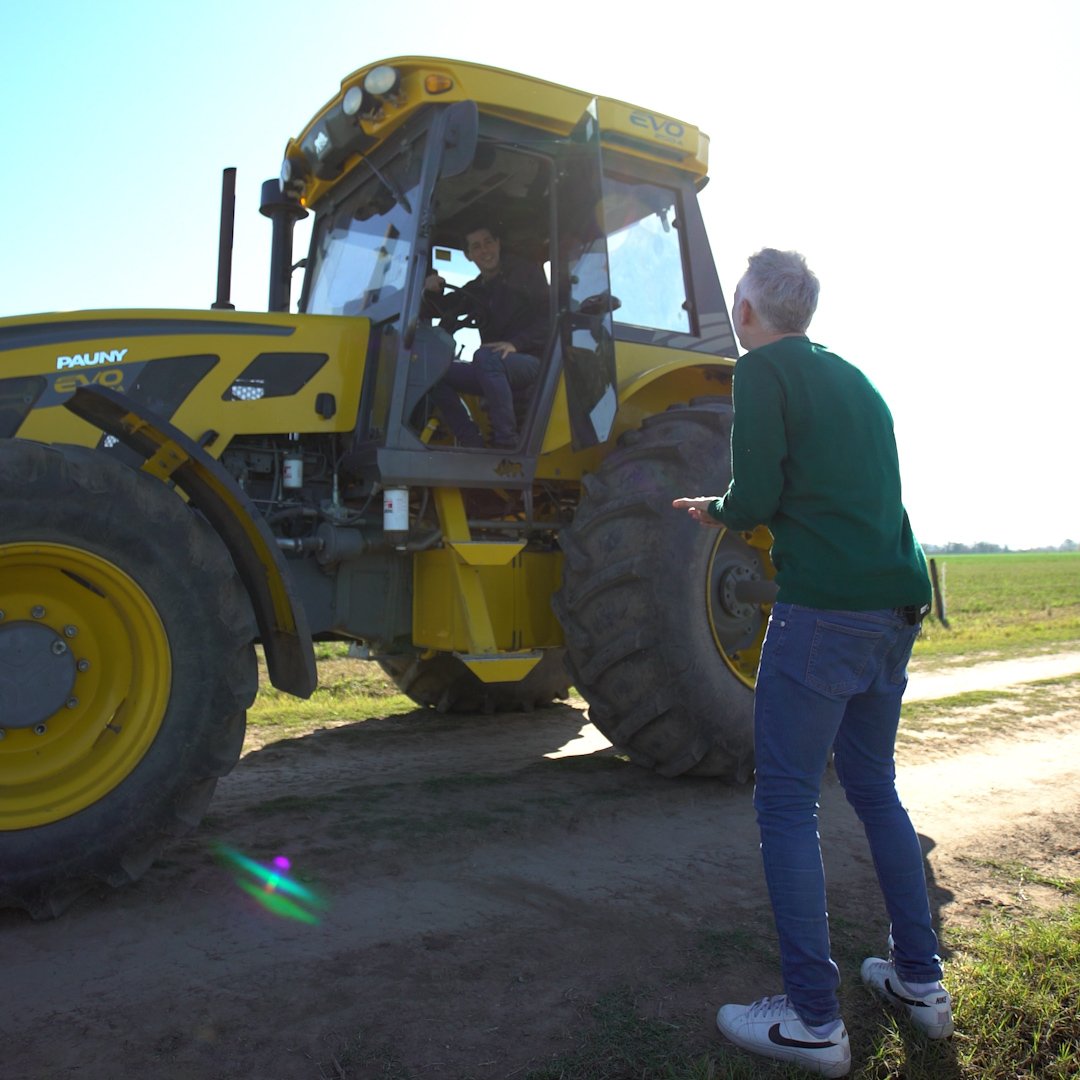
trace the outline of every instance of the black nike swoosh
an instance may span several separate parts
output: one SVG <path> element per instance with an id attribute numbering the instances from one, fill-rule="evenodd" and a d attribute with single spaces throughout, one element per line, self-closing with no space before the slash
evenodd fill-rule
<path id="1" fill-rule="evenodd" d="M 833 1048 L 835 1044 L 830 1041 L 824 1041 L 812 1042 L 788 1039 L 780 1033 L 780 1024 L 776 1023 L 769 1029 L 768 1038 L 775 1045 L 794 1048 L 811 1049 L 826 1049 Z"/>
<path id="2" fill-rule="evenodd" d="M 890 995 L 899 1001 L 907 1005 L 915 1007 L 930 1007 L 928 1002 L 908 998 L 896 992 L 892 987 L 889 978 L 885 979 L 885 989 Z"/>

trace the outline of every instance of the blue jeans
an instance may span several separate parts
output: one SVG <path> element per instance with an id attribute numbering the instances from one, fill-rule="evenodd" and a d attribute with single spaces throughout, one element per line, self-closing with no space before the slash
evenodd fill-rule
<path id="1" fill-rule="evenodd" d="M 432 392 L 433 399 L 461 446 L 482 447 L 484 443 L 481 433 L 458 396 L 462 393 L 486 398 L 494 444 L 507 448 L 516 444 L 518 435 L 514 401 L 523 399 L 535 383 L 540 364 L 539 358 L 520 353 L 509 353 L 504 357 L 493 349 L 482 347 L 475 351 L 472 362 L 453 362 Z"/>
<path id="2" fill-rule="evenodd" d="M 849 801 L 863 824 L 892 926 L 895 966 L 902 979 L 928 983 L 941 978 L 919 840 L 895 789 L 894 745 L 909 658 L 917 629 L 891 610 L 857 612 L 820 610 L 777 602 L 773 607 L 762 652 L 755 693 L 756 805 L 763 862 L 779 939 L 784 985 L 792 1006 L 804 1021 L 818 1026 L 838 1018 L 839 971 L 831 958 L 824 877 L 817 830 L 818 797 L 830 747 L 834 747 L 836 772 Z"/>

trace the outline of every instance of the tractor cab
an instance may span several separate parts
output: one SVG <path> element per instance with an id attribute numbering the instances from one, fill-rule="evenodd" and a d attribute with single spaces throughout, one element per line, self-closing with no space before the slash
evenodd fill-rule
<path id="1" fill-rule="evenodd" d="M 344 79 L 342 93 L 287 150 L 281 191 L 316 212 L 299 309 L 306 314 L 352 316 L 371 320 L 368 356 L 356 427 L 342 466 L 353 474 L 404 484 L 442 483 L 473 487 L 531 485 L 540 455 L 566 446 L 573 453 L 604 445 L 612 435 L 620 405 L 617 353 L 631 346 L 690 349 L 733 358 L 734 341 L 695 197 L 705 173 L 705 137 L 685 125 L 619 103 L 565 91 L 544 98 L 544 114 L 536 113 L 536 80 L 462 63 L 433 72 L 440 62 L 412 58 L 374 66 Z M 519 441 L 511 448 L 462 450 L 434 401 L 436 387 L 453 362 L 469 362 L 483 337 L 484 313 L 457 303 L 458 321 L 443 318 L 423 283 L 437 272 L 453 297 L 479 274 L 464 252 L 466 232 L 479 222 L 495 228 L 505 256 L 536 267 L 550 288 L 536 380 L 515 395 Z M 491 436 L 483 401 L 471 396 L 465 404 L 482 431 Z M 661 358 L 640 355 L 636 367 Z"/>

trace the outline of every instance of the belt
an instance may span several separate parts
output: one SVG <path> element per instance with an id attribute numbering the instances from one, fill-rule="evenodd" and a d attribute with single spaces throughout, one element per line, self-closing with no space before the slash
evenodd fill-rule
<path id="1" fill-rule="evenodd" d="M 930 611 L 932 606 L 929 602 L 921 605 L 910 605 L 903 607 L 898 607 L 894 609 L 894 613 L 905 620 L 910 625 L 918 625 Z"/>

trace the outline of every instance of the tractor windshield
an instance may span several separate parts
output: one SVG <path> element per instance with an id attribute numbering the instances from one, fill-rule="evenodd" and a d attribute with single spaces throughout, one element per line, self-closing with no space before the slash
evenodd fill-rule
<path id="1" fill-rule="evenodd" d="M 413 215 L 409 211 L 415 208 L 423 154 L 423 139 L 410 142 L 380 170 L 381 177 L 363 168 L 366 177 L 346 197 L 320 214 L 312 247 L 306 313 L 347 316 L 371 315 L 400 301 L 405 289 L 412 246 Z"/>

